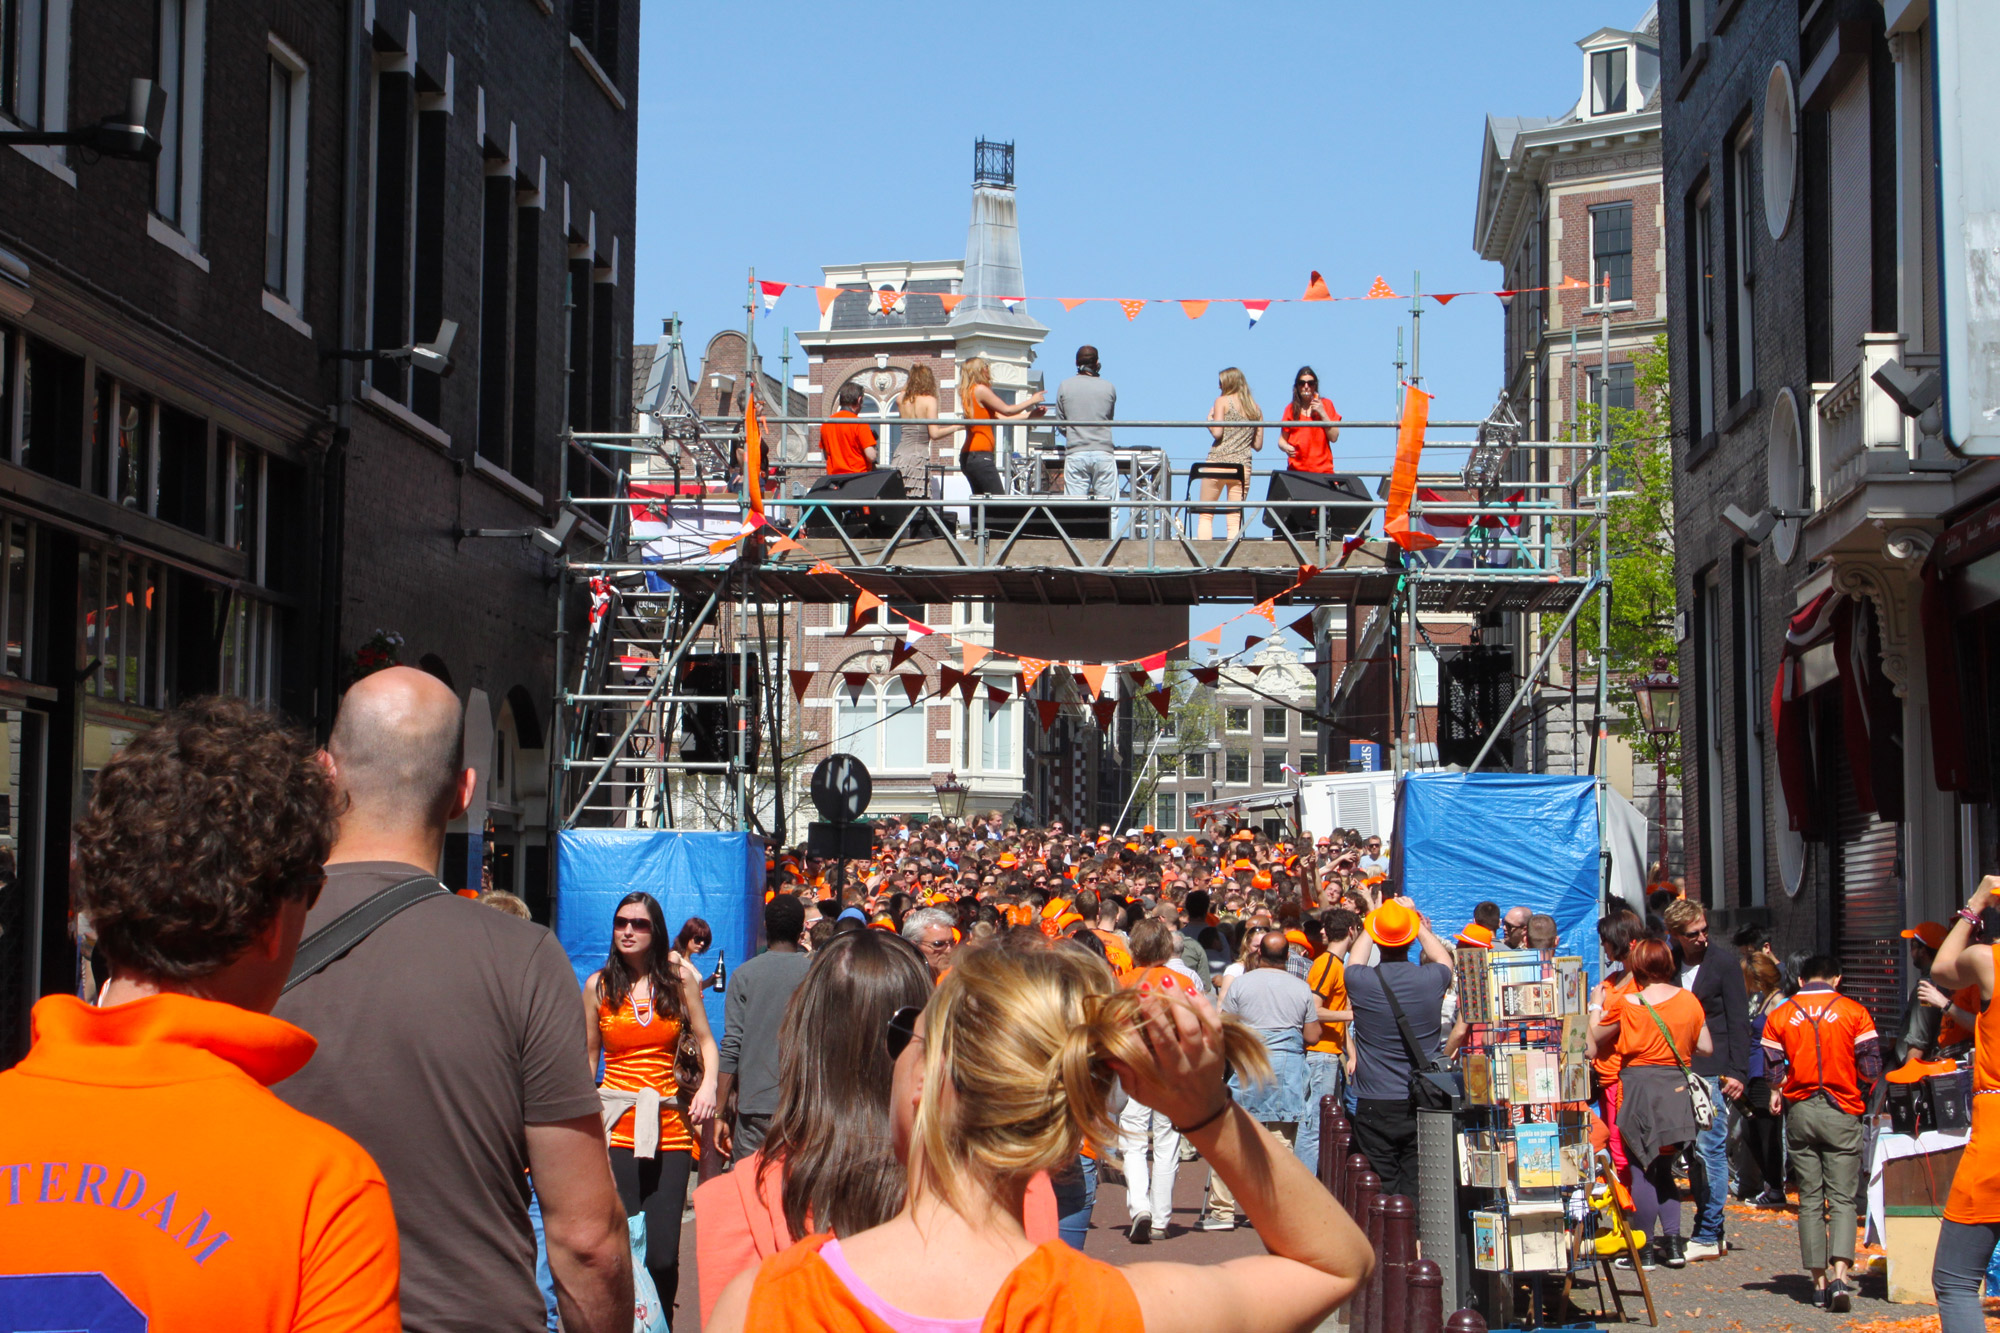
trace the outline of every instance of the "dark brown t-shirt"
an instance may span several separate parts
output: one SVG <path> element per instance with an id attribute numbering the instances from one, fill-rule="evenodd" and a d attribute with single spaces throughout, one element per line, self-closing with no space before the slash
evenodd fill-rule
<path id="1" fill-rule="evenodd" d="M 319 1050 L 302 1071 L 274 1088 L 288 1104 L 343 1131 L 367 1149 L 387 1179 L 400 1234 L 403 1327 L 423 1333 L 463 1330 L 542 1330 L 545 1306 L 534 1281 L 535 1247 L 527 1209 L 525 1126 L 596 1114 L 599 1104 L 587 1058 L 581 993 L 565 953 L 549 930 L 461 897 L 427 899 L 397 915 L 340 959 L 281 998 L 275 1014 L 316 1036 Z M 326 886 L 305 927 L 308 935 L 380 890 L 423 871 L 392 862 L 354 862 L 329 866 Z"/>

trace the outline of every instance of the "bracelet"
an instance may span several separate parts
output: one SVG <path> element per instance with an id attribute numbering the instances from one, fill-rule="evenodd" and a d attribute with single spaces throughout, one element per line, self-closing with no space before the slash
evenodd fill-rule
<path id="1" fill-rule="evenodd" d="M 1979 938 L 1984 932 L 1983 922 L 1980 916 L 1972 912 L 1967 908 L 1961 908 L 1954 914 L 1960 919 L 1968 923 L 1972 928 L 1972 934 L 1975 939 Z"/>
<path id="2" fill-rule="evenodd" d="M 1177 1134 L 1186 1136 L 1204 1129 L 1222 1117 L 1234 1104 L 1232 1095 L 1225 1086 L 1225 1100 L 1217 1110 L 1194 1125 L 1185 1127 L 1175 1125 L 1171 1126 Z"/>

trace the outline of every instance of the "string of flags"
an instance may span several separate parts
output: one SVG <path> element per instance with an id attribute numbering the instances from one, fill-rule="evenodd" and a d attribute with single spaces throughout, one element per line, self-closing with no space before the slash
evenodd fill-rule
<path id="1" fill-rule="evenodd" d="M 1128 320 L 1135 320 L 1148 305 L 1175 305 L 1190 320 L 1202 319 L 1214 305 L 1239 305 L 1253 329 L 1273 304 L 1405 299 L 1379 274 L 1362 295 L 1334 295 L 1319 271 L 1312 271 L 1305 292 L 1294 298 L 1225 298 L 992 296 L 1011 312 L 1025 301 L 1054 301 L 1068 313 L 1089 302 L 1110 302 L 1118 305 Z M 757 283 L 765 312 L 770 314 L 788 290 L 812 290 L 822 316 L 842 294 L 867 294 L 870 314 L 890 314 L 898 311 L 909 293 L 893 284 L 867 289 L 759 279 Z M 1429 293 L 1431 299 L 1444 306 L 1460 296 L 1489 295 L 1498 299 L 1505 308 L 1516 295 L 1554 290 L 1562 292 L 1587 290 L 1591 284 L 1577 277 L 1564 276 L 1555 286 L 1550 286 Z M 917 293 L 936 297 L 948 316 L 972 294 L 962 293 Z"/>

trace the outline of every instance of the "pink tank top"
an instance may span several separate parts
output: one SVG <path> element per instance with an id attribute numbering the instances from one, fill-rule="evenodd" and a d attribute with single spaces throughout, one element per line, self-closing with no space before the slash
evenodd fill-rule
<path id="1" fill-rule="evenodd" d="M 837 1239 L 829 1238 L 819 1253 L 821 1258 L 856 1299 L 897 1333 L 979 1333 L 985 1322 L 983 1318 L 961 1320 L 932 1318 L 912 1314 L 892 1306 L 862 1280 L 845 1260 Z"/>

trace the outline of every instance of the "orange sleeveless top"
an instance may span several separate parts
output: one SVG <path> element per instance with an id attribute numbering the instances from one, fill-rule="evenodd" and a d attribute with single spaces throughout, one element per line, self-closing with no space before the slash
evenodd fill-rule
<path id="1" fill-rule="evenodd" d="M 984 1317 L 981 1333 L 1144 1333 L 1138 1300 L 1127 1278 L 1114 1266 L 1088 1258 L 1056 1239 L 1043 1243 L 1009 1274 Z M 744 1326 L 762 1333 L 895 1333 L 853 1293 L 818 1253 L 831 1234 L 811 1236 L 760 1265 L 749 1299 Z"/>
<path id="2" fill-rule="evenodd" d="M 673 1067 L 680 1025 L 676 1019 L 653 1011 L 650 1003 L 642 1008 L 630 994 L 615 1013 L 607 1003 L 599 1002 L 598 1026 L 605 1058 L 603 1088 L 630 1092 L 650 1087 L 660 1094 L 659 1152 L 697 1151 L 685 1114 L 675 1102 L 679 1091 Z M 608 1145 L 630 1149 L 634 1146 L 632 1130 L 634 1111 L 626 1111 L 613 1128 Z"/>
<path id="3" fill-rule="evenodd" d="M 1601 1081 L 1607 1084 L 1617 1082 L 1623 1065 L 1623 1054 L 1615 1048 L 1609 1054 L 1592 1056 L 1592 1064 Z M 1609 1003 L 1615 1006 L 1621 997 L 1631 994 L 1638 989 L 1636 980 L 1629 971 L 1621 971 L 1610 984 Z"/>
<path id="4" fill-rule="evenodd" d="M 964 450 L 969 451 L 994 451 L 994 434 L 991 426 L 968 426 Z M 963 416 L 983 420 L 992 420 L 993 412 L 978 400 L 975 386 L 966 392 Z"/>
<path id="5" fill-rule="evenodd" d="M 1976 1015 L 1971 1135 L 1955 1173 L 1944 1214 L 1947 1220 L 1963 1223 L 2000 1222 L 2000 1005 L 1989 1002 Z"/>

